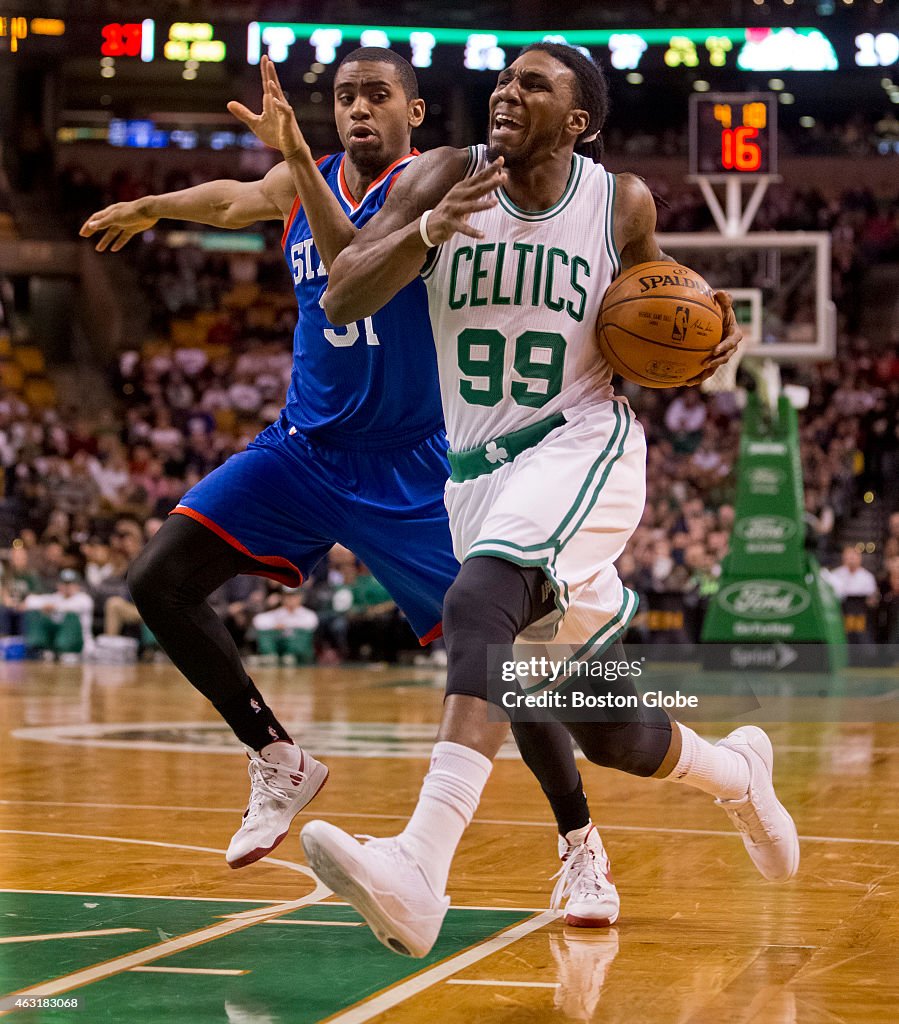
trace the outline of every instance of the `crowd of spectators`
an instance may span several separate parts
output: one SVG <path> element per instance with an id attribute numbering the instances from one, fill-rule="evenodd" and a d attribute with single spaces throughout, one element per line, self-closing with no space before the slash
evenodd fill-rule
<path id="1" fill-rule="evenodd" d="M 733 394 L 705 395 L 693 388 L 676 393 L 636 390 L 631 399 L 648 435 L 647 501 L 643 519 L 617 566 L 625 582 L 645 598 L 646 607 L 685 609 L 689 612 L 675 639 L 695 639 L 708 598 L 715 593 L 734 518 L 735 466 L 739 443 L 740 420 Z M 839 529 L 867 499 L 889 509 L 899 508 L 899 359 L 891 351 L 876 352 L 866 340 L 845 338 L 836 361 L 795 371 L 793 379 L 809 388 L 809 405 L 800 417 L 800 449 L 804 474 L 806 545 L 826 568 L 834 568 L 865 559 L 877 586 L 864 594 L 871 612 L 865 630 L 874 638 L 897 643 L 895 593 L 891 583 L 899 577 L 899 512 L 889 516 L 889 535 L 882 548 L 862 552 L 855 544 L 840 550 Z M 841 586 L 842 570 L 837 569 L 834 588 L 841 599 L 858 595 Z"/>

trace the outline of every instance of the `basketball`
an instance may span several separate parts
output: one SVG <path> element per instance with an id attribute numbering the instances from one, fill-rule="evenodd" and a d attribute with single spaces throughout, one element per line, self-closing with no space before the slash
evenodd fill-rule
<path id="1" fill-rule="evenodd" d="M 601 353 L 617 373 L 632 382 L 648 388 L 665 388 L 683 385 L 703 371 L 703 361 L 721 340 L 723 331 L 722 314 L 714 298 L 714 291 L 700 275 L 686 267 L 667 261 L 655 261 L 637 265 L 619 276 L 607 290 L 601 306 L 597 327 L 597 340 Z"/>

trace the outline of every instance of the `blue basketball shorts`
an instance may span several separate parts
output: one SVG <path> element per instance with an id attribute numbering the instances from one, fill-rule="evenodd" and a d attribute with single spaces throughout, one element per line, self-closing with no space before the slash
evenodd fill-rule
<path id="1" fill-rule="evenodd" d="M 440 636 L 444 595 L 460 569 L 453 551 L 443 493 L 449 471 L 443 430 L 412 446 L 360 452 L 320 444 L 292 429 L 283 418 L 260 433 L 245 451 L 234 455 L 186 493 L 172 513 L 188 515 L 260 564 L 256 574 L 297 587 L 336 542 L 350 549 L 390 593 L 423 645 Z"/>

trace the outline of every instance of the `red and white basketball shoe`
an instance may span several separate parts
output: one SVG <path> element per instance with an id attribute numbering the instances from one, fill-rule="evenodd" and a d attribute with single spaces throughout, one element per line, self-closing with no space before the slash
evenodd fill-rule
<path id="1" fill-rule="evenodd" d="M 319 792 L 327 780 L 329 771 L 326 766 L 298 747 L 284 742 L 274 742 L 260 752 L 248 751 L 251 788 L 249 800 L 241 826 L 233 836 L 226 854 L 226 861 L 231 868 L 240 868 L 253 863 L 264 857 L 277 847 L 287 834 L 293 819 Z"/>
<path id="2" fill-rule="evenodd" d="M 568 898 L 564 911 L 566 924 L 577 927 L 609 927 L 617 921 L 620 909 L 620 898 L 611 876 L 610 863 L 595 825 L 591 824 L 589 830 L 580 842 L 572 842 L 565 836 L 559 836 L 558 847 L 563 866 L 554 878 L 558 879 L 551 898 L 551 909 L 559 909 L 564 899 Z"/>

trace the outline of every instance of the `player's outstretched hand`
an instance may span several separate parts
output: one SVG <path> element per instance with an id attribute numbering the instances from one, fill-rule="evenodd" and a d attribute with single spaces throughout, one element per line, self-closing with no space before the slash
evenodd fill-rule
<path id="1" fill-rule="evenodd" d="M 507 181 L 507 173 L 503 167 L 504 159 L 500 157 L 472 176 L 459 182 L 453 186 L 431 213 L 427 222 L 427 235 L 436 245 L 441 244 L 457 233 L 478 239 L 484 235 L 469 225 L 468 218 L 473 213 L 491 208 L 497 203 L 496 190 Z"/>
<path id="2" fill-rule="evenodd" d="M 687 386 L 692 386 L 700 384 L 711 377 L 718 368 L 728 362 L 736 351 L 743 335 L 733 310 L 732 298 L 728 292 L 719 290 L 715 292 L 715 299 L 721 310 L 723 319 L 722 339 L 705 360 L 703 372 L 687 382 Z"/>
<path id="3" fill-rule="evenodd" d="M 308 146 L 296 120 L 295 113 L 285 97 L 278 78 L 275 66 L 268 56 L 263 55 L 260 64 L 263 92 L 263 108 L 260 114 L 254 113 L 241 103 L 233 100 L 226 105 L 229 112 L 241 121 L 265 144 L 281 151 L 287 160 L 300 153 L 309 153 Z"/>
<path id="4" fill-rule="evenodd" d="M 105 232 L 95 247 L 99 253 L 109 249 L 116 253 L 135 235 L 154 226 L 159 218 L 149 217 L 141 211 L 140 201 L 113 204 L 91 215 L 81 227 L 79 233 L 81 237 L 90 237 L 100 231 Z"/>

